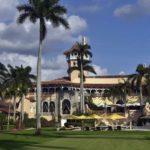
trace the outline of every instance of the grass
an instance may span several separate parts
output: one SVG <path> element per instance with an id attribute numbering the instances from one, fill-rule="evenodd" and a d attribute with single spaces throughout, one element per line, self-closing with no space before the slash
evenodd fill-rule
<path id="1" fill-rule="evenodd" d="M 145 150 L 149 149 L 150 145 L 150 132 L 138 131 L 76 131 L 78 132 L 72 131 L 60 131 L 58 132 L 51 129 L 44 129 L 42 130 L 42 134 L 39 138 L 34 135 L 34 130 L 29 130 L 18 132 L 10 132 L 0 133 L 0 150 L 53 150 L 101 150 L 99 149 L 106 150 L 128 150 L 126 149 L 135 150 Z"/>

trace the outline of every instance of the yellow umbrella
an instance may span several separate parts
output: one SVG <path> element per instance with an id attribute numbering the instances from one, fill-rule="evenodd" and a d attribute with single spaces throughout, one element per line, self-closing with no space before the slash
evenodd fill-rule
<path id="1" fill-rule="evenodd" d="M 116 114 L 113 114 L 109 116 L 106 117 L 106 119 L 117 120 L 128 119 L 125 117 L 120 115 L 115 113 Z"/>
<path id="2" fill-rule="evenodd" d="M 104 118 L 100 116 L 95 114 L 93 114 L 88 117 L 90 117 L 94 119 L 100 120 L 98 119 L 102 119 Z"/>
<path id="3" fill-rule="evenodd" d="M 108 105 L 113 105 L 113 102 L 111 101 L 114 101 L 107 98 L 105 98 L 105 104 Z"/>
<path id="4" fill-rule="evenodd" d="M 78 119 L 78 116 L 72 115 L 67 115 L 69 116 L 65 116 L 64 119 L 71 119 L 69 120 L 74 119 Z"/>
<path id="5" fill-rule="evenodd" d="M 93 119 L 92 117 L 84 115 L 80 115 L 82 116 L 78 116 L 78 119 L 84 120 Z"/>

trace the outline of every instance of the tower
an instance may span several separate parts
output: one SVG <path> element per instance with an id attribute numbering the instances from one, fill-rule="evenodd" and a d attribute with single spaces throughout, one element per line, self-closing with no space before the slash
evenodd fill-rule
<path id="1" fill-rule="evenodd" d="M 77 62 L 78 56 L 77 50 L 79 50 L 78 43 L 77 42 L 72 46 L 73 47 L 64 53 L 64 54 L 66 57 L 66 59 L 68 63 L 68 68 L 72 67 L 77 66 Z M 75 70 L 69 74 L 70 79 L 71 81 L 78 80 L 79 76 L 79 71 L 77 70 Z"/>
<path id="2" fill-rule="evenodd" d="M 68 64 L 68 68 L 73 67 L 77 67 L 78 65 L 78 58 L 80 58 L 80 53 L 77 51 L 80 51 L 80 45 L 79 47 L 80 43 L 76 42 L 71 48 L 72 49 L 67 50 L 64 54 L 66 57 Z M 69 75 L 70 79 L 70 80 L 75 82 L 79 82 L 79 71 L 77 70 L 72 71 Z M 82 37 L 82 42 L 81 44 L 83 45 L 87 44 L 86 43 L 85 37 Z M 84 56 L 84 60 L 90 60 L 90 56 Z M 84 72 L 85 75 L 87 75 L 87 72 Z"/>

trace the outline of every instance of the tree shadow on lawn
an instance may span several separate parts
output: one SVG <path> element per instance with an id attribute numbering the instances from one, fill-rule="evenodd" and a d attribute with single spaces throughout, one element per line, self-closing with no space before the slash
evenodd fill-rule
<path id="1" fill-rule="evenodd" d="M 35 138 L 33 137 L 38 138 L 60 138 L 67 137 L 63 134 L 58 134 L 55 132 L 51 132 L 51 131 L 48 133 L 45 132 L 38 136 L 34 134 L 36 133 L 32 132 L 28 133 L 18 132 L 4 132 L 1 134 L 10 135 L 16 136 L 27 137 L 31 137 Z"/>
<path id="2" fill-rule="evenodd" d="M 54 131 L 56 132 L 51 132 L 47 133 L 47 132 L 42 133 L 42 135 L 38 136 L 35 135 L 34 132 L 28 133 L 24 133 L 20 132 L 12 133 L 8 132 L 10 133 L 4 133 L 2 134 L 14 135 L 22 137 L 32 137 L 36 139 L 32 139 L 34 140 L 32 141 L 39 140 L 39 138 L 44 138 L 43 139 L 44 140 L 48 140 L 58 138 L 66 138 L 71 139 L 69 138 L 80 139 L 78 138 L 83 139 L 104 139 L 121 140 L 139 140 L 146 141 L 150 140 L 150 135 L 146 136 L 141 136 L 137 137 L 135 136 L 131 136 L 129 133 L 128 137 L 126 134 L 125 136 L 121 135 L 120 136 L 118 135 L 113 135 L 109 134 L 111 135 L 105 134 L 107 135 L 101 135 L 101 133 L 95 135 L 91 133 L 92 134 L 86 134 L 86 131 L 85 133 L 77 134 L 74 132 L 64 133 L 66 132 L 58 132 Z M 40 139 L 41 141 L 42 139 Z"/>
<path id="3" fill-rule="evenodd" d="M 35 148 L 39 149 L 37 148 L 48 149 L 53 149 L 51 150 L 55 149 L 70 150 L 74 150 L 74 148 L 70 147 L 55 146 L 40 144 L 36 142 L 24 142 L 9 140 L 1 140 L 0 143 L 0 149 L 2 148 L 4 150 L 27 150 L 28 147 L 30 149 Z"/>
<path id="4" fill-rule="evenodd" d="M 89 138 L 94 139 L 106 139 L 121 140 L 147 140 L 145 141 L 150 140 L 150 135 L 148 136 L 141 136 L 137 137 L 129 135 L 128 136 L 126 135 L 124 136 L 122 135 L 118 136 L 120 135 L 115 135 L 111 134 L 113 135 L 109 134 L 111 135 L 105 134 L 107 135 L 101 135 L 100 133 L 95 135 L 93 134 L 94 135 L 90 134 L 85 134 L 87 133 L 83 134 L 85 133 L 79 134 L 74 134 L 74 132 L 69 132 L 69 134 L 65 133 L 58 132 L 55 134 L 60 135 L 64 134 L 63 135 L 63 138 L 75 138 L 80 139 L 78 138 L 83 139 L 91 139 Z"/>
<path id="5" fill-rule="evenodd" d="M 129 140 L 129 141 L 133 140 L 137 140 L 150 141 L 150 138 L 148 137 L 144 137 L 140 138 L 139 136 L 139 138 L 133 137 L 121 137 L 117 136 L 119 137 L 111 136 L 94 136 L 96 135 L 92 136 L 86 136 L 88 135 L 84 136 L 80 136 L 79 135 L 75 136 L 69 136 L 67 137 L 67 136 L 63 138 L 68 138 L 71 139 L 69 138 L 80 139 L 78 138 L 83 139 L 105 139 L 120 140 Z"/>

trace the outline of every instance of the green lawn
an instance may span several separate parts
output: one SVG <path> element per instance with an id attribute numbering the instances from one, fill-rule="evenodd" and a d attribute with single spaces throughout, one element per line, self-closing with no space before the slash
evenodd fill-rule
<path id="1" fill-rule="evenodd" d="M 123 131 L 119 132 L 115 131 L 76 131 L 70 132 L 72 131 L 58 131 L 60 132 L 49 130 L 51 129 L 44 129 L 43 131 L 43 135 L 39 137 L 34 136 L 34 130 L 18 132 L 10 133 L 0 133 L 0 150 L 148 150 L 150 147 L 150 132 L 132 131 L 128 132 Z"/>

